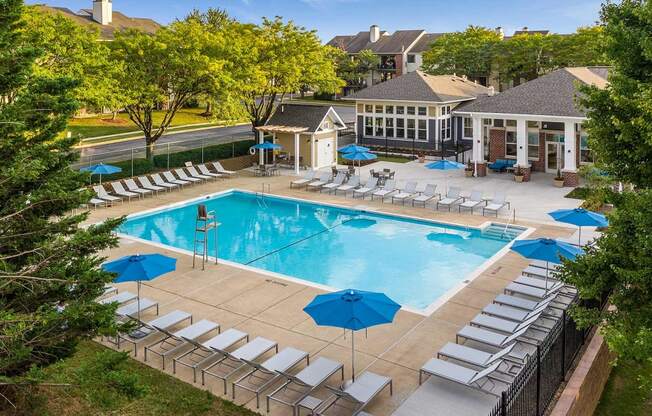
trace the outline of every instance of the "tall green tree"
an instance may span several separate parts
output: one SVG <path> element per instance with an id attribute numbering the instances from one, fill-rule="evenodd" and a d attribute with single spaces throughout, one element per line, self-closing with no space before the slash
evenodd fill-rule
<path id="1" fill-rule="evenodd" d="M 493 30 L 477 26 L 470 26 L 464 31 L 445 34 L 436 39 L 423 55 L 422 70 L 434 75 L 449 74 L 465 75 L 470 78 L 489 77 L 495 57 L 496 46 L 501 42 L 500 35 Z"/>
<path id="2" fill-rule="evenodd" d="M 41 55 L 24 34 L 24 23 L 21 19 L 22 0 L 0 0 L 0 90 L 0 97 L 12 97 L 0 104 L 0 198 L 0 375 L 3 384 L 0 393 L 10 399 L 26 372 L 33 366 L 45 365 L 71 353 L 80 338 L 115 331 L 114 306 L 100 305 L 94 301 L 112 277 L 98 268 L 102 259 L 96 252 L 116 245 L 117 241 L 111 232 L 122 220 L 108 220 L 102 224 L 84 228 L 79 225 L 87 219 L 87 213 L 70 214 L 71 210 L 90 198 L 89 191 L 81 191 L 88 177 L 68 168 L 78 157 L 72 148 L 73 140 L 59 137 L 69 118 L 79 106 L 74 96 L 78 83 L 66 77 L 42 77 L 33 74 L 34 62 Z M 9 405 L 0 399 L 0 408 Z"/>
<path id="3" fill-rule="evenodd" d="M 179 109 L 190 101 L 203 95 L 217 91 L 226 75 L 224 69 L 224 51 L 227 43 L 232 41 L 218 33 L 206 30 L 200 22 L 192 20 L 174 22 L 168 27 L 159 29 L 155 34 L 149 34 L 134 30 L 119 33 L 112 44 L 114 61 L 124 69 L 116 75 L 118 84 L 126 97 L 125 110 L 133 122 L 144 133 L 147 156 L 150 160 L 154 157 L 154 145 L 169 127 Z M 156 109 L 164 109 L 164 115 L 159 123 L 154 123 L 153 114 Z"/>
<path id="4" fill-rule="evenodd" d="M 523 80 L 528 81 L 536 78 L 555 69 L 554 64 L 553 53 L 563 53 L 555 49 L 557 39 L 558 35 L 546 35 L 539 33 L 523 33 L 505 40 L 501 42 L 496 54 L 500 77 L 503 82 L 513 81 L 518 85 Z"/>

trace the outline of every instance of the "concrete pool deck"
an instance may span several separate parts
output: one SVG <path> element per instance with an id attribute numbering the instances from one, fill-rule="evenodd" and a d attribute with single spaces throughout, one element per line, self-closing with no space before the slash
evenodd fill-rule
<path id="1" fill-rule="evenodd" d="M 192 313 L 195 320 L 210 319 L 220 324 L 223 330 L 233 327 L 249 333 L 251 337 L 260 336 L 278 341 L 280 348 L 291 346 L 309 352 L 312 357 L 322 356 L 342 362 L 345 367 L 345 377 L 350 379 L 350 334 L 345 335 L 341 329 L 318 327 L 301 309 L 315 296 L 324 292 L 314 287 L 223 264 L 208 264 L 205 271 L 192 268 L 192 257 L 139 242 L 122 239 L 119 247 L 103 253 L 111 260 L 127 254 L 159 252 L 178 258 L 177 271 L 142 284 L 141 296 L 159 301 L 161 315 L 177 308 Z M 390 415 L 418 388 L 418 369 L 447 342 L 455 340 L 455 334 L 516 277 L 528 261 L 514 253 L 508 252 L 498 259 L 475 279 L 454 295 L 429 316 L 400 310 L 393 324 L 370 328 L 366 339 L 363 330 L 356 334 L 356 374 L 368 370 L 392 377 L 394 382 L 394 396 L 384 391 L 368 406 L 367 411 L 375 415 Z M 88 222 L 93 223 L 107 218 L 134 213 L 233 188 L 260 191 L 263 183 L 270 184 L 270 193 L 351 207 L 368 206 L 381 212 L 413 216 L 433 220 L 478 226 L 493 218 L 477 215 L 436 212 L 430 207 L 426 209 L 329 195 L 290 189 L 288 177 L 254 178 L 244 173 L 236 178 L 188 187 L 184 189 L 91 212 Z M 535 228 L 531 237 L 547 236 L 551 237 L 568 236 L 574 232 L 571 228 L 517 221 L 517 224 Z M 235 402 L 255 409 L 254 397 L 239 390 Z M 212 378 L 205 387 L 221 397 L 222 384 Z M 176 376 L 192 384 L 192 371 L 181 367 Z M 290 414 L 289 408 L 272 405 L 272 415 Z M 136 291 L 135 283 L 118 284 L 120 290 Z M 151 358 L 147 364 L 160 368 L 159 358 Z M 325 398 L 328 392 L 321 388 L 314 396 Z M 142 360 L 142 345 L 154 342 L 153 337 L 142 344 L 137 359 Z M 335 386 L 340 379 L 335 375 L 330 382 Z M 153 319 L 153 313 L 146 313 L 142 319 Z M 166 372 L 171 373 L 171 366 L 166 365 Z M 388 261 L 398 261 L 388 256 Z M 264 414 L 264 405 L 259 411 Z"/>

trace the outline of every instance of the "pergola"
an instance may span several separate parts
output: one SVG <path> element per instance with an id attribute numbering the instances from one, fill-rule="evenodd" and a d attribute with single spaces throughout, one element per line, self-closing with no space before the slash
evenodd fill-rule
<path id="1" fill-rule="evenodd" d="M 258 133 L 258 139 L 259 143 L 264 143 L 264 133 L 270 133 L 274 135 L 277 133 L 292 134 L 294 135 L 294 165 L 295 173 L 298 175 L 300 171 L 299 159 L 300 149 L 300 134 L 309 131 L 309 128 L 305 127 L 297 126 L 273 125 L 256 126 Z M 264 162 L 262 153 L 260 153 L 260 158 L 259 163 L 263 164 Z"/>

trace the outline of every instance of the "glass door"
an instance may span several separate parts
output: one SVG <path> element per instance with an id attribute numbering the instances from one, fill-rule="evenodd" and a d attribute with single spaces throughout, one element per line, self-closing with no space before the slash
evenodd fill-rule
<path id="1" fill-rule="evenodd" d="M 546 172 L 551 173 L 557 173 L 558 168 L 560 170 L 564 168 L 564 138 L 563 134 L 546 134 Z"/>

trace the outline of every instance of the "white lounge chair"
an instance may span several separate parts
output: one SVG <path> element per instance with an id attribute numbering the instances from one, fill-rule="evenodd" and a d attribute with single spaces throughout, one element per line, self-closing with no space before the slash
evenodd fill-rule
<path id="1" fill-rule="evenodd" d="M 249 334 L 235 329 L 231 328 L 203 343 L 199 343 L 194 340 L 186 339 L 194 347 L 180 356 L 173 359 L 173 374 L 176 373 L 176 366 L 179 364 L 191 368 L 193 372 L 193 382 L 196 382 L 196 372 L 197 368 L 217 357 L 221 357 L 225 350 L 244 340 L 248 340 Z"/>
<path id="2" fill-rule="evenodd" d="M 165 358 L 183 348 L 189 343 L 188 340 L 195 340 L 215 330 L 219 331 L 219 324 L 204 319 L 178 331 L 171 333 L 160 327 L 154 327 L 160 332 L 164 333 L 165 337 L 145 347 L 144 352 L 144 361 L 147 361 L 147 353 L 158 355 L 162 360 L 162 369 L 165 369 Z"/>
<path id="3" fill-rule="evenodd" d="M 555 287 L 559 284 L 559 280 L 551 278 L 546 279 L 545 277 L 541 278 L 537 277 L 533 277 L 521 275 L 514 280 L 514 282 L 524 285 L 549 290 Z"/>
<path id="4" fill-rule="evenodd" d="M 314 180 L 317 171 L 309 170 L 302 178 L 294 180 L 290 182 L 290 188 L 296 187 L 299 188 L 305 186 L 310 182 Z"/>
<path id="5" fill-rule="evenodd" d="M 357 415 L 361 411 L 383 390 L 388 386 L 392 396 L 393 392 L 392 378 L 383 376 L 367 371 L 355 378 L 355 381 L 343 388 L 336 388 L 326 385 L 326 388 L 333 394 L 325 399 L 319 407 L 314 410 L 315 415 L 325 416 L 331 413 L 328 410 L 340 408 L 346 413 Z M 348 406 L 341 406 L 340 402 L 345 402 L 349 403 L 354 407 Z M 332 414 L 343 414 L 336 410 Z"/>
<path id="6" fill-rule="evenodd" d="M 552 265 L 548 270 L 547 269 L 534 266 L 527 266 L 522 272 L 523 275 L 542 278 L 555 278 L 557 273 L 558 267 L 551 267 L 555 265 L 550 264 Z"/>
<path id="7" fill-rule="evenodd" d="M 498 370 L 500 362 L 495 363 L 489 367 L 480 371 L 461 366 L 441 359 L 433 358 L 426 363 L 420 370 L 419 375 L 419 383 L 422 384 L 424 375 L 435 376 L 490 394 L 496 396 L 500 396 L 500 391 L 496 391 L 496 385 L 494 381 L 505 382 L 500 378 L 495 378 L 491 375 Z"/>
<path id="8" fill-rule="evenodd" d="M 484 202 L 481 191 L 476 190 L 472 190 L 470 195 L 465 201 L 458 205 L 458 212 L 462 213 L 461 212 L 463 208 L 468 209 L 473 213 L 474 209 L 480 205 Z"/>
<path id="9" fill-rule="evenodd" d="M 522 330 L 523 329 L 529 329 L 533 330 L 546 331 L 548 328 L 541 324 L 537 324 L 537 321 L 541 318 L 542 312 L 541 312 L 532 316 L 525 321 L 517 322 L 492 316 L 481 313 L 476 316 L 470 321 L 470 325 L 495 331 L 507 334 L 513 334 Z"/>
<path id="10" fill-rule="evenodd" d="M 232 176 L 237 175 L 236 171 L 227 170 L 223 168 L 223 167 L 219 161 L 216 161 L 212 163 L 217 173 L 224 175 Z"/>
<path id="11" fill-rule="evenodd" d="M 124 202 L 122 198 L 114 196 L 109 194 L 102 185 L 94 185 L 93 188 L 98 198 L 112 203 L 116 201 Z"/>
<path id="12" fill-rule="evenodd" d="M 192 183 L 192 181 L 188 181 L 179 179 L 175 177 L 171 171 L 166 171 L 162 173 L 162 174 L 166 181 L 180 186 L 182 187 L 184 186 Z"/>
<path id="13" fill-rule="evenodd" d="M 424 208 L 427 203 L 436 197 L 441 196 L 436 191 L 437 186 L 434 184 L 427 184 L 424 190 L 421 194 L 417 196 L 412 199 L 412 205 L 415 206 L 415 203 L 423 204 Z"/>
<path id="14" fill-rule="evenodd" d="M 104 200 L 97 198 L 91 198 L 87 203 L 87 205 L 91 206 L 94 208 L 109 205 L 109 201 Z"/>
<path id="15" fill-rule="evenodd" d="M 529 328 L 525 328 L 513 334 L 502 334 L 482 328 L 467 325 L 460 330 L 456 335 L 456 343 L 460 344 L 458 339 L 462 338 L 475 341 L 489 346 L 501 349 L 505 348 L 515 342 L 519 341 L 535 345 L 537 343 L 524 337 Z"/>
<path id="16" fill-rule="evenodd" d="M 404 205 L 406 200 L 412 198 L 418 194 L 416 190 L 417 186 L 417 182 L 411 181 L 406 183 L 405 187 L 399 193 L 392 196 L 392 204 L 396 201 L 400 201 Z"/>
<path id="17" fill-rule="evenodd" d="M 541 314 L 548 316 L 552 315 L 545 312 L 549 307 L 550 301 L 544 303 L 536 309 L 531 311 L 516 308 L 495 303 L 491 303 L 483 308 L 482 313 L 488 315 L 510 320 L 516 322 L 522 322 Z"/>
<path id="18" fill-rule="evenodd" d="M 158 302 L 147 298 L 140 298 L 139 301 L 132 302 L 126 305 L 122 306 L 117 309 L 115 313 L 118 317 L 127 318 L 136 318 L 139 311 L 142 313 L 152 308 L 156 308 L 156 316 L 159 312 L 159 306 Z"/>
<path id="19" fill-rule="evenodd" d="M 208 375 L 223 380 L 224 394 L 227 394 L 227 379 L 246 366 L 245 360 L 250 361 L 256 360 L 270 350 L 275 349 L 278 353 L 278 346 L 277 342 L 261 337 L 256 338 L 232 352 L 221 351 L 224 356 L 206 368 L 202 370 L 202 385 L 204 385 L 206 376 Z"/>
<path id="20" fill-rule="evenodd" d="M 516 342 L 494 353 L 490 353 L 463 345 L 449 342 L 437 353 L 437 358 L 443 357 L 485 368 L 490 366 L 509 355 L 516 345 Z"/>
<path id="21" fill-rule="evenodd" d="M 459 187 L 450 187 L 445 197 L 437 201 L 436 208 L 438 210 L 440 205 L 447 207 L 450 212 L 452 207 L 452 206 L 457 203 L 464 199 L 460 196 L 461 190 Z"/>
<path id="22" fill-rule="evenodd" d="M 172 183 L 168 182 L 164 179 L 158 173 L 156 174 L 152 174 L 151 177 L 157 187 L 158 186 L 171 190 L 177 188 L 179 188 L 180 184 L 176 183 Z"/>
<path id="23" fill-rule="evenodd" d="M 371 193 L 371 199 L 373 200 L 375 196 L 380 197 L 382 202 L 384 202 L 384 199 L 394 193 L 397 192 L 395 180 L 387 180 L 383 186 L 375 191 Z"/>
<path id="24" fill-rule="evenodd" d="M 148 194 L 152 194 L 152 190 L 142 188 L 137 185 L 133 179 L 125 179 L 124 183 L 128 190 L 142 195 L 144 196 Z"/>
<path id="25" fill-rule="evenodd" d="M 346 178 L 346 175 L 343 173 L 338 173 L 333 181 L 322 186 L 320 190 L 320 192 L 326 191 L 329 193 L 336 190 L 339 186 L 341 186 Z"/>
<path id="26" fill-rule="evenodd" d="M 336 195 L 338 191 L 340 191 L 344 192 L 345 197 L 348 192 L 351 191 L 355 190 L 356 188 L 360 186 L 360 180 L 359 176 L 355 175 L 355 176 L 350 177 L 350 179 L 344 184 L 335 189 L 335 193 Z"/>
<path id="27" fill-rule="evenodd" d="M 508 306 L 514 308 L 521 309 L 527 311 L 531 311 L 535 310 L 544 305 L 549 305 L 554 308 L 553 303 L 557 303 L 557 295 L 558 294 L 554 293 L 540 301 L 535 301 L 514 296 L 504 294 L 500 294 L 494 299 L 493 303 L 500 305 Z"/>
<path id="28" fill-rule="evenodd" d="M 141 327 L 127 334 L 118 334 L 118 349 L 123 341 L 132 344 L 134 348 L 134 356 L 137 356 L 137 345 L 150 335 L 157 332 L 156 327 L 163 328 L 164 330 L 168 330 L 186 320 L 189 320 L 192 325 L 192 314 L 179 310 L 175 310 L 148 322 L 143 322 Z"/>
<path id="29" fill-rule="evenodd" d="M 188 173 L 191 177 L 194 177 L 203 180 L 215 180 L 218 178 L 217 177 L 209 175 L 200 174 L 194 166 L 187 166 L 186 169 Z"/>
<path id="30" fill-rule="evenodd" d="M 283 384 L 266 396 L 266 409 L 269 414 L 271 400 L 279 403 L 284 404 L 293 408 L 293 414 L 297 414 L 297 408 L 300 402 L 316 389 L 324 383 L 332 376 L 340 370 L 343 381 L 344 377 L 344 366 L 340 363 L 320 356 L 319 358 L 303 369 L 295 375 L 280 371 L 279 372 L 286 380 Z"/>
<path id="31" fill-rule="evenodd" d="M 201 164 L 197 165 L 197 169 L 198 168 L 200 173 L 203 175 L 209 176 L 217 179 L 221 178 L 226 175 L 224 175 L 219 173 L 215 173 L 211 172 L 205 164 Z"/>
<path id="32" fill-rule="evenodd" d="M 131 292 L 127 291 L 122 292 L 117 294 L 113 296 L 99 300 L 98 303 L 103 304 L 117 303 L 120 305 L 130 302 L 136 299 L 137 295 Z"/>
<path id="33" fill-rule="evenodd" d="M 137 178 L 139 182 L 140 183 L 142 188 L 151 190 L 152 191 L 157 193 L 158 194 L 159 192 L 168 190 L 169 188 L 152 184 L 147 176 L 141 176 Z"/>
<path id="34" fill-rule="evenodd" d="M 378 178 L 372 177 L 370 177 L 367 181 L 363 187 L 358 188 L 353 191 L 353 198 L 355 199 L 357 194 L 358 195 L 360 196 L 364 199 L 367 195 L 376 190 L 378 181 Z"/>
<path id="35" fill-rule="evenodd" d="M 309 353 L 290 347 L 286 347 L 274 356 L 259 364 L 253 361 L 242 359 L 252 369 L 232 383 L 232 397 L 235 401 L 236 391 L 236 387 L 252 392 L 256 395 L 256 408 L 260 407 L 259 394 L 283 377 L 279 372 L 286 372 L 298 364 L 305 359 L 308 366 L 310 363 Z"/>
<path id="36" fill-rule="evenodd" d="M 123 197 L 128 198 L 129 202 L 132 198 L 136 197 L 139 198 L 142 196 L 141 194 L 125 190 L 121 182 L 117 181 L 116 182 L 112 182 L 111 185 L 113 189 L 115 194 L 120 196 Z"/>
<path id="37" fill-rule="evenodd" d="M 322 172 L 317 179 L 310 182 L 306 186 L 308 190 L 313 189 L 313 190 L 317 190 L 321 188 L 323 186 L 328 183 L 331 177 L 331 173 L 329 172 Z"/>
<path id="38" fill-rule="evenodd" d="M 187 175 L 183 168 L 178 168 L 174 170 L 174 171 L 179 179 L 182 180 L 190 182 L 198 183 L 203 181 L 203 179 L 192 177 Z"/>
<path id="39" fill-rule="evenodd" d="M 558 293 L 564 286 L 563 282 L 559 282 L 550 288 L 548 289 L 529 286 L 518 283 L 513 282 L 508 284 L 504 291 L 507 294 L 517 294 L 531 297 L 536 299 L 541 300 L 554 293 Z"/>
<path id="40" fill-rule="evenodd" d="M 501 192 L 497 192 L 494 197 L 483 209 L 483 217 L 485 214 L 485 212 L 493 212 L 497 217 L 499 212 L 502 208 L 506 207 L 510 208 L 510 203 L 506 201 L 506 197 L 504 193 Z"/>

